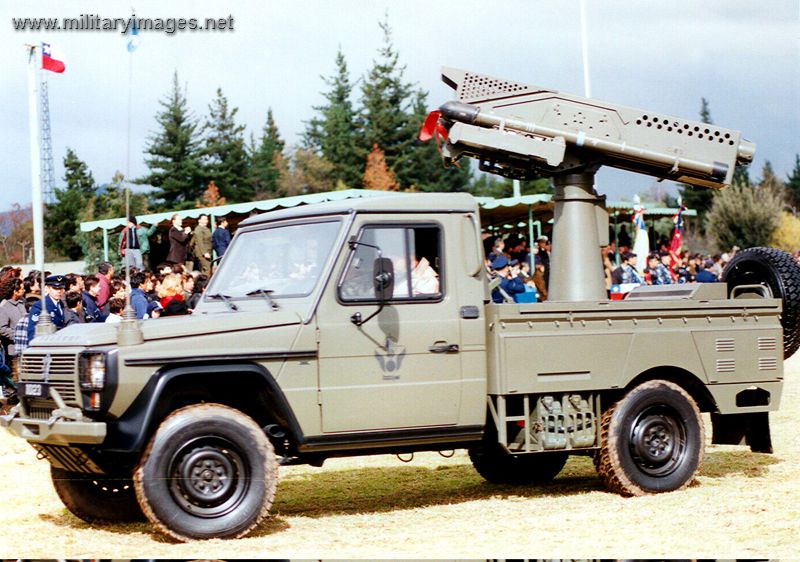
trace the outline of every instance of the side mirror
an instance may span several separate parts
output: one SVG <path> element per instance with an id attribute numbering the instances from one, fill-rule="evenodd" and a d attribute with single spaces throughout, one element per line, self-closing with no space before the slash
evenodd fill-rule
<path id="1" fill-rule="evenodd" d="M 373 267 L 373 282 L 376 299 L 381 302 L 385 302 L 391 298 L 393 294 L 393 286 L 394 282 L 393 269 L 393 262 L 388 258 L 380 257 L 375 259 Z"/>

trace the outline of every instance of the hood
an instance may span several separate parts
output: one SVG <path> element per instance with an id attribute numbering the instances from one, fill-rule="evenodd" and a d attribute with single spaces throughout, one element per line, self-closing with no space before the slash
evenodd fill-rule
<path id="1" fill-rule="evenodd" d="M 266 314 L 262 311 L 242 311 L 234 313 L 226 312 L 210 314 L 171 317 L 140 321 L 145 341 L 150 341 L 168 338 L 189 337 L 207 334 L 247 330 L 297 324 L 302 323 L 302 319 L 296 312 L 288 310 L 279 310 Z M 120 323 L 91 323 L 73 325 L 48 336 L 41 336 L 33 340 L 31 347 L 79 346 L 92 347 L 117 344 L 117 331 Z"/>

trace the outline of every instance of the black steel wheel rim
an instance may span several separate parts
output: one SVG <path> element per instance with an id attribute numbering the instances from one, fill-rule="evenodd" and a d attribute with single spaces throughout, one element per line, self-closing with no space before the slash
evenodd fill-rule
<path id="1" fill-rule="evenodd" d="M 629 446 L 632 458 L 638 468 L 646 474 L 656 477 L 664 477 L 674 472 L 682 463 L 686 455 L 687 445 L 686 427 L 674 410 L 666 406 L 651 406 L 641 411 L 635 418 L 630 427 Z"/>
<path id="2" fill-rule="evenodd" d="M 111 499 L 118 498 L 126 498 L 135 495 L 133 484 L 129 479 L 123 478 L 115 478 L 112 477 L 108 478 L 98 479 L 90 478 L 91 486 L 101 494 Z"/>
<path id="3" fill-rule="evenodd" d="M 169 489 L 177 505 L 186 512 L 199 517 L 212 518 L 220 517 L 234 510 L 246 496 L 250 479 L 250 470 L 240 449 L 230 441 L 220 436 L 197 438 L 182 446 L 173 456 L 169 465 Z"/>

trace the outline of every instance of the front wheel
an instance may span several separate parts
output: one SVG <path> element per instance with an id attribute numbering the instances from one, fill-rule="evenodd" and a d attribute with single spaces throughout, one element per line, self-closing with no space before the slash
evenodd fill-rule
<path id="1" fill-rule="evenodd" d="M 685 390 L 670 381 L 654 380 L 637 386 L 603 413 L 601 420 L 601 446 L 594 459 L 597 472 L 608 488 L 625 496 L 638 496 L 683 489 L 692 482 L 702 462 L 704 451 L 704 428 L 698 407 Z"/>
<path id="2" fill-rule="evenodd" d="M 139 506 L 130 476 L 119 477 L 71 472 L 51 466 L 51 478 L 57 494 L 69 511 L 81 519 L 90 523 L 109 522 L 127 522 L 144 520 L 144 516 Z"/>
<path id="3" fill-rule="evenodd" d="M 266 516 L 274 498 L 277 482 L 278 464 L 271 444 L 262 430 L 252 419 L 239 411 L 219 404 L 198 404 L 177 410 L 164 420 L 150 442 L 134 474 L 136 494 L 147 518 L 165 533 L 178 540 L 240 537 L 246 535 Z"/>

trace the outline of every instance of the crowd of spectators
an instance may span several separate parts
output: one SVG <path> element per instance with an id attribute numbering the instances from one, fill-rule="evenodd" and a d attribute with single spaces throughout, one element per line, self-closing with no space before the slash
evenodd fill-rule
<path id="1" fill-rule="evenodd" d="M 172 242 L 166 261 L 153 268 L 149 262 L 149 240 L 155 229 L 140 227 L 132 215 L 120 236 L 119 253 L 123 263 L 129 263 L 129 285 L 124 270 L 120 270 L 109 262 L 101 262 L 94 273 L 58 275 L 34 270 L 23 276 L 21 269 L 10 266 L 0 267 L 0 383 L 10 384 L 9 365 L 33 339 L 44 301 L 56 330 L 75 324 L 120 322 L 129 298 L 132 311 L 139 320 L 190 314 L 198 304 L 212 273 L 212 252 L 221 257 L 226 251 L 231 239 L 226 219 L 220 220 L 214 234 L 208 229 L 208 216 L 201 217 L 195 230 L 182 226 L 181 218 L 175 215 L 168 236 Z"/>
<path id="2" fill-rule="evenodd" d="M 645 256 L 637 256 L 628 245 L 617 247 L 613 244 L 600 249 L 607 291 L 611 294 L 631 285 L 660 285 L 693 282 L 707 283 L 720 281 L 723 270 L 739 248 L 734 247 L 728 252 L 710 255 L 684 251 L 678 253 L 670 252 L 669 239 L 661 238 L 658 249 Z M 548 297 L 551 244 L 547 236 L 540 236 L 532 248 L 522 235 L 512 234 L 502 238 L 486 234 L 484 238 L 485 266 L 490 280 L 496 280 L 492 285 L 492 299 L 495 303 L 546 301 Z M 534 293 L 534 298 L 523 299 L 520 295 Z M 533 258 L 533 271 L 531 271 L 531 254 Z M 641 268 L 640 260 L 646 261 Z"/>

